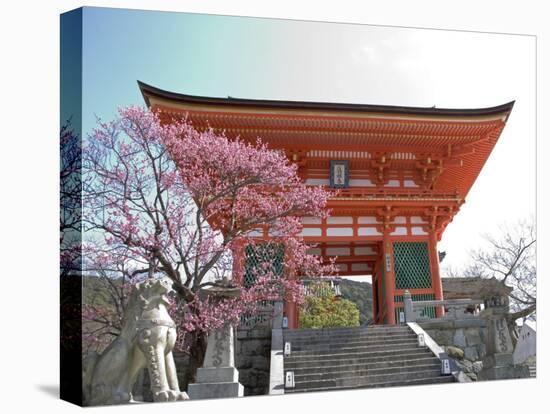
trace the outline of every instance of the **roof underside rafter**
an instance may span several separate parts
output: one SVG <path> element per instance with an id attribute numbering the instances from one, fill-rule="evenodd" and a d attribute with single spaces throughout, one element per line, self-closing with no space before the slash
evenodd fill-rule
<path id="1" fill-rule="evenodd" d="M 146 103 L 151 109 L 159 111 L 163 122 L 187 117 L 196 129 L 202 130 L 210 127 L 232 138 L 239 137 L 244 140 L 255 141 L 259 137 L 272 148 L 284 150 L 308 175 L 319 180 L 326 179 L 328 159 L 348 159 L 351 173 L 359 180 L 376 182 L 375 188 L 348 188 L 330 201 L 329 205 L 337 215 L 365 211 L 367 201 L 370 209 L 384 208 L 417 211 L 428 208 L 445 208 L 451 215 L 442 221 L 437 233 L 438 237 L 460 207 L 495 145 L 511 112 L 514 102 L 490 108 L 472 109 L 448 109 L 352 104 L 215 98 L 185 95 L 166 91 L 138 82 Z M 421 184 L 417 189 L 388 189 L 383 183 L 397 176 Z"/>

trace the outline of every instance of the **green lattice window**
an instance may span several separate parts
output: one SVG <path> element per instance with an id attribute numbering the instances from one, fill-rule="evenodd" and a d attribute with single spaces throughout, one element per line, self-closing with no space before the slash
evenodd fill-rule
<path id="1" fill-rule="evenodd" d="M 431 276 L 427 242 L 396 242 L 393 244 L 394 256 L 395 280 L 396 289 L 416 289 L 431 288 Z"/>
<path id="2" fill-rule="evenodd" d="M 273 272 L 275 275 L 282 276 L 284 267 L 284 247 L 279 244 L 257 244 L 255 245 L 250 245 L 245 248 L 246 261 L 245 261 L 244 284 L 247 287 L 251 286 L 255 282 L 257 275 L 267 272 Z"/>
<path id="3" fill-rule="evenodd" d="M 428 301 L 435 300 L 434 294 L 416 294 L 411 296 L 412 301 Z M 420 316 L 422 318 L 436 318 L 436 314 L 435 307 L 426 307 L 421 311 Z M 396 322 L 399 323 L 399 313 L 404 311 L 403 307 L 396 306 L 400 303 L 403 303 L 403 296 L 399 295 L 394 296 L 394 300 L 396 304 L 395 313 Z"/>

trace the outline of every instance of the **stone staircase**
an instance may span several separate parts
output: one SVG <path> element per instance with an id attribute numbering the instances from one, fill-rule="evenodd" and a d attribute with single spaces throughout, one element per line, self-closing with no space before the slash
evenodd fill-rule
<path id="1" fill-rule="evenodd" d="M 284 342 L 291 342 L 291 355 L 284 358 L 284 366 L 285 374 L 291 370 L 294 374 L 295 388 L 285 388 L 285 393 L 339 390 L 347 389 L 443 383 L 455 382 L 453 376 L 441 376 L 441 361 L 426 348 L 419 347 L 416 334 L 407 326 L 371 326 L 354 328 L 308 329 L 284 330 Z"/>

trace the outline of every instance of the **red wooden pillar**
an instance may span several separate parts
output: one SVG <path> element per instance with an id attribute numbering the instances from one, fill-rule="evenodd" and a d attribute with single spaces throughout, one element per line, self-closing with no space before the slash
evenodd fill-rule
<path id="1" fill-rule="evenodd" d="M 429 236 L 428 247 L 430 262 L 431 277 L 435 300 L 443 300 L 443 292 L 439 269 L 439 260 L 437 248 L 437 240 L 434 232 L 432 231 Z M 436 308 L 436 317 L 440 318 L 440 317 L 444 316 L 444 309 L 441 305 Z"/>
<path id="2" fill-rule="evenodd" d="M 377 313 L 378 317 L 377 323 L 380 324 L 384 322 L 381 318 L 381 314 L 385 306 L 384 304 L 385 299 L 383 297 L 382 282 L 383 276 L 382 261 L 383 263 L 382 256 L 381 252 L 376 263 L 378 276 L 377 281 L 377 291 L 378 297 L 377 299 L 379 304 Z"/>
<path id="3" fill-rule="evenodd" d="M 396 325 L 395 312 L 395 304 L 394 300 L 395 292 L 395 279 L 393 253 L 393 244 L 389 237 L 389 233 L 386 229 L 384 232 L 382 252 L 383 250 L 382 265 L 384 270 L 385 288 L 385 295 L 387 323 L 389 325 Z"/>
<path id="4" fill-rule="evenodd" d="M 288 329 L 294 329 L 298 328 L 298 308 L 295 302 L 285 302 L 284 307 L 284 311 L 283 309 L 284 316 L 286 316 L 288 320 Z"/>
<path id="5" fill-rule="evenodd" d="M 299 310 L 297 305 L 295 302 L 285 301 L 283 309 L 283 314 L 287 317 L 288 323 L 288 329 L 297 329 L 299 326 L 299 313 L 298 315 Z M 296 279 L 297 276 L 295 274 L 291 274 L 287 276 L 292 279 Z M 287 262 L 286 255 L 288 253 L 285 249 L 285 263 Z M 285 269 L 286 272 L 286 266 Z"/>
<path id="6" fill-rule="evenodd" d="M 232 247 L 232 256 L 233 260 L 232 267 L 232 278 L 235 282 L 239 283 L 243 283 L 244 271 L 246 257 L 245 256 L 245 245 L 244 241 L 239 241 L 234 243 Z"/>
<path id="7" fill-rule="evenodd" d="M 377 314 L 378 304 L 378 279 L 379 275 L 377 265 L 376 267 L 376 263 L 373 267 L 372 280 L 372 298 L 373 316 L 373 320 L 376 324 L 378 316 Z"/>

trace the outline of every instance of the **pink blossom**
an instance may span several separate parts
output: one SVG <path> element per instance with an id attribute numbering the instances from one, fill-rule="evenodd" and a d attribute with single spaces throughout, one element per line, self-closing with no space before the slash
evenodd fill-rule
<path id="1" fill-rule="evenodd" d="M 320 187 L 305 186 L 297 174 L 297 166 L 290 162 L 282 151 L 271 150 L 260 140 L 252 144 L 238 139 L 232 140 L 212 130 L 198 131 L 184 119 L 162 125 L 157 114 L 139 107 L 120 108 L 118 118 L 109 122 L 98 121 L 96 129 L 88 136 L 83 149 L 83 168 L 86 185 L 83 218 L 89 262 L 95 264 L 88 270 L 93 273 L 95 265 L 126 277 L 165 275 L 172 279 L 180 298 L 171 308 L 181 330 L 188 332 L 199 330 L 206 332 L 225 323 L 237 323 L 240 314 L 254 311 L 258 303 L 265 300 L 282 300 L 301 301 L 304 293 L 298 278 L 335 274 L 334 262 L 323 263 L 320 258 L 307 254 L 308 247 L 300 235 L 302 227 L 299 216 L 327 217 L 326 203 L 330 194 Z M 254 270 L 257 283 L 247 288 L 243 284 L 242 246 L 259 243 L 249 233 L 258 228 L 266 229 L 271 236 L 262 242 L 284 247 L 284 264 L 282 274 L 273 274 L 272 263 L 261 264 Z M 199 293 L 211 284 L 212 276 L 218 279 L 225 277 L 242 290 L 240 299 L 215 302 L 203 298 Z"/>

